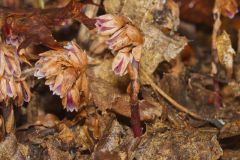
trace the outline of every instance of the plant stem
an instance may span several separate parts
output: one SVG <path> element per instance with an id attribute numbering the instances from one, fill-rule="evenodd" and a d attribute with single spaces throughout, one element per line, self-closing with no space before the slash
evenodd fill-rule
<path id="1" fill-rule="evenodd" d="M 218 57 L 216 43 L 217 36 L 221 26 L 221 21 L 220 17 L 221 15 L 216 1 L 215 4 L 213 11 L 214 21 L 214 23 L 212 35 L 212 55 L 213 59 L 212 66 L 213 67 L 212 72 L 213 78 L 214 96 L 214 106 L 217 108 L 221 108 L 222 106 L 222 104 L 220 92 L 220 88 L 217 75 L 218 71 L 218 67 L 217 69 L 218 63 Z"/>
<path id="2" fill-rule="evenodd" d="M 139 80 L 139 62 L 134 59 L 133 59 L 132 63 L 128 65 L 128 70 L 129 76 L 131 80 L 128 90 L 130 96 L 131 114 L 131 123 L 134 136 L 135 137 L 140 137 L 142 134 L 142 132 L 140 120 L 139 106 L 138 101 L 138 96 L 140 87 Z"/>

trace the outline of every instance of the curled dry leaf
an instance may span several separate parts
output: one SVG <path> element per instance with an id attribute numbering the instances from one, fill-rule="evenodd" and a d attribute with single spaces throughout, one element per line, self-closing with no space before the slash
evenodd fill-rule
<path id="1" fill-rule="evenodd" d="M 223 33 L 218 36 L 216 42 L 217 51 L 218 55 L 219 62 L 225 66 L 227 71 L 228 78 L 231 78 L 233 71 L 233 57 L 235 54 L 235 52 L 233 48 L 232 47 L 231 41 L 229 36 L 224 30 Z"/>
<path id="2" fill-rule="evenodd" d="M 85 25 L 90 29 L 96 28 L 94 27 L 95 20 L 88 18 L 84 13 L 83 15 L 82 10 L 86 3 L 82 3 L 76 0 L 71 0 L 67 5 L 61 8 L 54 8 L 41 10 L 37 9 L 25 10 L 17 10 L 19 11 L 4 8 L 0 6 L 0 16 L 1 26 L 2 32 L 5 38 L 13 36 L 19 36 L 24 39 L 19 46 L 18 51 L 26 47 L 30 44 L 43 44 L 53 49 L 59 49 L 63 47 L 58 43 L 56 41 L 52 35 L 52 30 L 59 26 L 60 27 L 64 26 L 69 19 L 79 21 Z M 89 0 L 87 3 L 93 4 Z"/>
<path id="3" fill-rule="evenodd" d="M 85 52 L 74 42 L 70 42 L 63 47 L 66 49 L 54 51 L 52 50 L 40 54 L 40 60 L 36 63 L 36 67 L 35 76 L 39 78 L 46 78 L 45 84 L 48 85 L 51 91 L 62 98 L 62 102 L 64 107 L 69 111 L 77 111 L 84 103 L 88 102 L 89 97 L 88 84 L 88 80 L 85 71 L 87 63 L 87 56 Z"/>

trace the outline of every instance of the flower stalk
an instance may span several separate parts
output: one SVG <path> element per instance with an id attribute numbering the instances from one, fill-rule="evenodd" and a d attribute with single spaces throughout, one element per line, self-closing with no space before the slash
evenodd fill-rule
<path id="1" fill-rule="evenodd" d="M 140 117 L 138 101 L 138 96 L 140 87 L 139 80 L 139 64 L 141 57 L 141 51 L 142 45 L 144 41 L 143 36 L 140 30 L 129 21 L 129 20 L 122 16 L 108 14 L 98 17 L 96 21 L 96 25 L 99 35 L 110 36 L 106 43 L 115 56 L 112 65 L 112 69 L 117 76 L 122 76 L 128 73 L 130 79 L 130 83 L 128 87 L 128 93 L 130 97 L 131 117 L 131 121 L 134 137 L 138 137 L 141 136 L 142 132 L 140 121 Z"/>

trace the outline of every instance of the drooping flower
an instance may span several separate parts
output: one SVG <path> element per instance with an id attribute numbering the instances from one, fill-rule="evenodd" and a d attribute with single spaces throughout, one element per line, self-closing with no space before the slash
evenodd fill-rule
<path id="1" fill-rule="evenodd" d="M 21 78 L 21 70 L 20 66 L 19 57 L 15 51 L 14 46 L 9 45 L 1 43 L 0 46 L 0 98 L 0 102 L 6 102 L 10 99 L 14 100 L 16 105 L 20 106 L 25 102 L 29 102 L 30 98 L 30 90 L 27 84 L 24 79 L 25 78 Z"/>
<path id="2" fill-rule="evenodd" d="M 66 45 L 65 45 L 63 50 L 59 50 L 55 51 L 51 50 L 40 54 L 40 59 L 35 66 L 36 70 L 34 75 L 39 78 L 46 78 L 45 84 L 48 85 L 51 91 L 62 98 L 62 102 L 64 107 L 69 111 L 77 111 L 83 104 L 87 102 L 88 98 L 88 82 L 87 77 L 85 73 L 87 62 L 87 56 L 85 52 L 74 42 L 70 42 Z"/>
<path id="3" fill-rule="evenodd" d="M 124 26 L 128 21 L 127 19 L 121 16 L 113 15 L 109 14 L 105 14 L 107 15 L 104 15 L 97 17 L 96 22 L 96 24 L 95 24 L 98 30 L 99 34 L 104 35 L 110 35 L 114 33 Z"/>
<path id="4" fill-rule="evenodd" d="M 140 30 L 135 27 L 131 25 L 127 24 L 121 29 L 112 35 L 108 41 L 107 42 L 109 49 L 110 49 L 115 52 L 115 51 L 119 51 L 118 50 L 131 45 L 134 46 L 135 46 L 139 45 L 143 43 L 143 38 L 141 33 Z"/>
<path id="5" fill-rule="evenodd" d="M 134 60 L 139 62 L 141 57 L 141 50 L 143 42 L 144 41 L 143 36 L 140 30 L 135 26 L 127 19 L 121 16 L 107 14 L 107 15 L 100 16 L 97 20 L 96 26 L 98 30 L 99 34 L 109 36 L 111 37 L 106 41 L 106 43 L 108 47 L 112 52 L 116 54 L 112 64 L 112 69 L 116 75 L 122 76 L 126 74 L 128 72 L 127 69 L 128 64 L 132 62 L 132 61 L 134 57 Z"/>
<path id="6" fill-rule="evenodd" d="M 216 2 L 218 6 L 218 8 L 219 8 L 222 15 L 226 17 L 232 18 L 237 14 L 238 10 L 238 4 L 236 0 L 216 0 Z"/>
<path id="7" fill-rule="evenodd" d="M 132 58 L 133 58 L 132 54 L 131 54 L 128 52 L 132 49 L 127 47 L 128 48 L 124 48 L 118 52 L 116 56 L 114 58 L 112 65 L 112 69 L 116 75 L 122 76 L 126 74 L 127 72 L 127 65 L 132 62 Z"/>
<path id="8" fill-rule="evenodd" d="M 98 30 L 99 34 L 105 35 L 111 37 L 106 41 L 108 47 L 113 53 L 115 56 L 112 65 L 112 69 L 116 75 L 122 76 L 128 73 L 131 80 L 128 88 L 128 92 L 130 96 L 131 100 L 131 119 L 133 132 L 135 137 L 139 137 L 141 135 L 140 116 L 138 105 L 138 95 L 140 87 L 139 80 L 139 66 L 141 55 L 142 45 L 144 41 L 143 36 L 140 30 L 129 21 L 122 17 L 114 15 L 104 15 L 102 19 L 95 24 Z M 112 23 L 117 24 L 119 19 L 123 20 L 124 22 L 119 21 L 120 25 L 112 25 Z M 108 19 L 104 17 L 110 18 Z"/>

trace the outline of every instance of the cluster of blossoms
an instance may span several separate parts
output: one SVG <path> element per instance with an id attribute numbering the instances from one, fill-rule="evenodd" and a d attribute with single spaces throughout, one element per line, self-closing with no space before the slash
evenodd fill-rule
<path id="1" fill-rule="evenodd" d="M 30 90 L 27 84 L 24 79 L 25 78 L 21 78 L 20 56 L 17 52 L 16 48 L 14 45 L 1 43 L 0 46 L 0 97 L 0 102 L 7 102 L 11 99 L 13 99 L 16 105 L 20 106 L 22 105 L 24 101 L 29 103 L 30 97 Z"/>
<path id="2" fill-rule="evenodd" d="M 112 65 L 112 69 L 116 75 L 122 76 L 128 73 L 130 79 L 130 83 L 128 87 L 128 92 L 130 96 L 131 112 L 131 120 L 133 132 L 135 137 L 141 136 L 141 132 L 140 117 L 138 101 L 138 95 L 140 87 L 139 80 L 139 64 L 141 56 L 142 45 L 144 41 L 143 35 L 139 29 L 135 26 L 127 19 L 121 16 L 108 14 L 98 17 L 96 20 L 96 25 L 99 35 L 110 36 L 106 43 L 108 47 L 115 55 Z"/>
<path id="3" fill-rule="evenodd" d="M 96 20 L 96 26 L 100 35 L 106 36 L 110 36 L 106 43 L 107 43 L 109 50 L 110 48 L 115 55 L 116 52 L 116 55 L 113 61 L 112 68 L 116 75 L 122 76 L 126 74 L 128 71 L 127 69 L 129 64 L 135 61 L 139 62 L 141 55 L 141 50 L 143 42 L 143 37 L 141 31 L 136 27 L 127 19 L 125 17 L 116 15 L 106 14 L 107 15 L 99 16 Z"/>
<path id="4" fill-rule="evenodd" d="M 88 81 L 86 76 L 85 71 L 87 64 L 87 56 L 85 52 L 74 42 L 70 42 L 66 45 L 65 45 L 63 50 L 51 50 L 40 54 L 40 60 L 36 63 L 35 68 L 36 68 L 35 75 L 38 79 L 45 78 L 46 80 L 45 84 L 49 86 L 50 90 L 56 95 L 60 96 L 62 99 L 62 103 L 64 107 L 69 111 L 77 111 L 84 103 L 88 101 L 88 93 L 89 95 L 88 86 Z"/>

